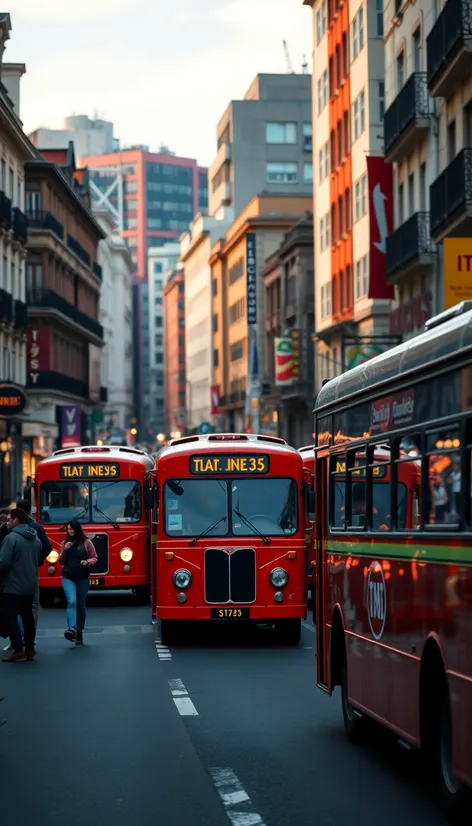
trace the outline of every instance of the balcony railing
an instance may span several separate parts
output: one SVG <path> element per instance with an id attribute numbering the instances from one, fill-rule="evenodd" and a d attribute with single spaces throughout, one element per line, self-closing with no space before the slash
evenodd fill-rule
<path id="1" fill-rule="evenodd" d="M 246 392 L 244 391 L 237 391 L 239 392 L 234 392 L 230 393 L 229 398 L 230 403 L 234 404 L 237 403 L 244 402 L 246 398 Z"/>
<path id="2" fill-rule="evenodd" d="M 55 371 L 42 371 L 37 374 L 34 382 L 29 373 L 27 382 L 28 388 L 53 390 L 62 392 L 65 394 L 76 396 L 85 399 L 89 398 L 88 382 L 64 375 Z"/>
<path id="3" fill-rule="evenodd" d="M 89 253 L 85 250 L 75 237 L 69 234 L 67 237 L 67 244 L 70 250 L 75 253 L 80 260 L 85 264 L 90 267 L 91 262 Z"/>
<path id="4" fill-rule="evenodd" d="M 27 218 L 28 226 L 32 229 L 37 229 L 50 231 L 60 239 L 64 240 L 64 229 L 62 224 L 48 211 L 34 211 L 30 212 L 27 212 Z"/>
<path id="5" fill-rule="evenodd" d="M 428 86 L 432 95 L 440 97 L 450 97 L 461 82 L 469 79 L 472 66 L 472 0 L 447 0 L 442 11 L 427 38 L 427 66 Z"/>
<path id="6" fill-rule="evenodd" d="M 96 276 L 101 280 L 102 280 L 102 268 L 97 262 L 93 262 L 93 271 Z"/>
<path id="7" fill-rule="evenodd" d="M 0 190 L 0 225 L 10 230 L 12 223 L 12 206 L 11 201 L 4 192 Z"/>
<path id="8" fill-rule="evenodd" d="M 396 162 L 409 154 L 413 145 L 418 139 L 420 132 L 428 131 L 430 120 L 430 107 L 426 73 L 414 73 L 409 78 L 389 108 L 385 111 L 384 122 L 384 135 L 385 157 L 390 162 Z"/>
<path id="9" fill-rule="evenodd" d="M 91 318 L 81 311 L 68 301 L 52 290 L 30 290 L 27 295 L 27 303 L 29 307 L 41 307 L 56 310 L 98 337 L 103 339 L 103 327 L 96 320 Z"/>
<path id="10" fill-rule="evenodd" d="M 386 270 L 388 279 L 398 277 L 407 273 L 411 274 L 413 268 L 430 264 L 432 260 L 432 250 L 430 228 L 430 214 L 426 212 L 418 212 L 413 215 L 397 228 L 392 234 L 387 237 L 386 254 Z"/>
<path id="11" fill-rule="evenodd" d="M 13 233 L 14 237 L 22 243 L 26 244 L 27 240 L 27 236 L 28 224 L 26 215 L 16 206 L 13 210 Z"/>
<path id="12" fill-rule="evenodd" d="M 472 218 L 472 149 L 468 148 L 462 150 L 431 185 L 430 190 L 431 218 L 431 235 L 434 240 L 440 240 L 454 224 Z"/>
<path id="13" fill-rule="evenodd" d="M 27 308 L 27 304 L 20 300 L 15 300 L 14 305 L 14 325 L 15 329 L 25 331 L 28 325 Z"/>
<path id="14" fill-rule="evenodd" d="M 13 310 L 13 299 L 11 294 L 0 288 L 0 322 L 12 324 L 14 319 Z"/>

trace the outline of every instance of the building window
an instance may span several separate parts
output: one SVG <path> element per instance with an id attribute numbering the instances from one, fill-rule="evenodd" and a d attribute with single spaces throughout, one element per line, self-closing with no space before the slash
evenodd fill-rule
<path id="1" fill-rule="evenodd" d="M 383 8 L 384 0 L 377 0 L 376 17 L 377 37 L 383 37 L 384 33 L 383 16 Z"/>
<path id="2" fill-rule="evenodd" d="M 359 29 L 359 52 L 364 46 L 364 9 L 362 5 L 361 6 L 358 13 Z"/>
<path id="3" fill-rule="evenodd" d="M 153 264 L 153 270 L 154 274 L 160 274 L 164 271 L 163 270 L 162 262 L 158 261 L 154 261 Z"/>
<path id="4" fill-rule="evenodd" d="M 350 147 L 349 112 L 345 111 L 343 115 L 343 126 L 344 148 L 344 156 L 347 157 L 349 153 Z"/>
<path id="5" fill-rule="evenodd" d="M 379 115 L 378 119 L 381 124 L 384 120 L 385 108 L 385 81 L 378 81 L 378 97 Z"/>
<path id="6" fill-rule="evenodd" d="M 285 123 L 281 122 L 277 123 L 271 122 L 273 123 L 266 123 L 266 142 L 270 144 L 295 144 L 297 141 L 297 123 Z"/>
<path id="7" fill-rule="evenodd" d="M 414 32 L 412 36 L 413 67 L 413 71 L 418 74 L 421 70 L 421 28 L 419 25 Z"/>
<path id="8" fill-rule="evenodd" d="M 367 174 L 364 174 L 361 179 L 361 207 L 362 213 L 361 211 L 362 216 L 367 215 Z"/>
<path id="9" fill-rule="evenodd" d="M 312 150 L 312 123 L 303 123 L 303 145 L 304 151 L 311 152 Z"/>
<path id="10" fill-rule="evenodd" d="M 126 211 L 131 212 L 135 212 L 137 208 L 137 201 L 133 199 L 131 200 L 125 200 L 125 203 Z"/>
<path id="11" fill-rule="evenodd" d="M 316 18 L 316 28 L 317 44 L 318 46 L 326 32 L 326 0 L 322 0 L 321 6 L 317 13 Z"/>
<path id="12" fill-rule="evenodd" d="M 137 227 L 137 219 L 135 218 L 131 218 L 125 217 L 125 225 L 126 229 L 136 229 Z M 150 226 L 151 221 L 148 221 L 148 226 Z"/>
<path id="13" fill-rule="evenodd" d="M 326 69 L 318 82 L 318 114 L 322 114 L 321 113 L 327 105 L 328 101 L 328 72 Z"/>
<path id="14" fill-rule="evenodd" d="M 39 212 L 41 209 L 41 199 L 39 191 L 30 191 L 26 193 L 26 210 L 28 214 L 33 214 Z"/>
<path id="15" fill-rule="evenodd" d="M 328 248 L 330 244 L 330 218 L 329 213 L 326 213 L 325 220 L 325 248 Z"/>
<path id="16" fill-rule="evenodd" d="M 293 162 L 288 162 L 284 163 L 280 162 L 271 162 L 266 164 L 266 175 L 268 183 L 297 183 L 297 163 Z"/>
<path id="17" fill-rule="evenodd" d="M 360 134 L 360 125 L 359 102 L 359 97 L 354 101 L 353 112 L 353 128 L 354 140 L 357 140 Z"/>
<path id="18" fill-rule="evenodd" d="M 397 91 L 400 91 L 404 84 L 404 53 L 402 50 L 397 57 L 396 64 L 397 86 Z"/>
<path id="19" fill-rule="evenodd" d="M 348 41 L 346 32 L 344 32 L 342 36 L 342 75 L 344 79 L 348 75 L 349 69 L 348 46 Z"/>
<path id="20" fill-rule="evenodd" d="M 352 57 L 354 61 L 359 53 L 358 26 L 358 19 L 356 14 L 352 22 L 351 32 L 352 52 Z"/>
<path id="21" fill-rule="evenodd" d="M 353 111 L 353 125 L 354 141 L 358 139 L 365 129 L 365 92 L 363 90 L 354 102 Z"/>
<path id="22" fill-rule="evenodd" d="M 304 183 L 308 184 L 312 184 L 313 182 L 313 165 L 310 163 L 305 163 L 304 166 Z"/>
<path id="23" fill-rule="evenodd" d="M 325 304 L 325 285 L 321 285 L 321 319 L 324 319 L 326 313 Z"/>
<path id="24" fill-rule="evenodd" d="M 368 261 L 367 256 L 364 256 L 362 260 L 362 274 L 363 280 L 362 284 L 363 288 L 363 295 L 366 296 L 368 295 Z"/>
<path id="25" fill-rule="evenodd" d="M 404 221 L 404 187 L 403 183 L 400 183 L 398 189 L 398 208 L 399 224 L 401 225 Z"/>
<path id="26" fill-rule="evenodd" d="M 319 224 L 320 242 L 320 252 L 323 252 L 325 247 L 324 245 L 325 231 L 325 216 L 321 216 Z"/>

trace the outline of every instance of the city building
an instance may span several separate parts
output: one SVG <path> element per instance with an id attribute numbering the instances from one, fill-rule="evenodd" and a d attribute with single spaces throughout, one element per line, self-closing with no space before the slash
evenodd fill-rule
<path id="1" fill-rule="evenodd" d="M 66 148 L 73 141 L 77 161 L 81 163 L 84 157 L 111 153 L 119 150 L 119 142 L 114 136 L 114 127 L 113 123 L 97 118 L 92 119 L 85 115 L 75 115 L 64 119 L 63 129 L 52 129 L 41 127 L 37 129 L 29 135 L 31 142 L 37 147 L 44 149 Z"/>
<path id="2" fill-rule="evenodd" d="M 338 0 L 304 0 L 304 4 L 312 8 L 314 47 L 313 90 L 313 155 L 315 162 L 313 181 L 315 242 L 315 379 L 317 390 L 323 381 L 386 349 L 398 339 L 389 336 L 388 319 L 394 291 L 387 282 L 385 259 L 385 236 L 391 223 L 391 167 L 383 158 L 383 123 L 385 103 L 383 4 L 377 0 L 349 3 Z"/>
<path id="3" fill-rule="evenodd" d="M 312 195 L 259 195 L 254 197 L 227 230 L 225 237 L 214 244 L 210 260 L 212 271 L 213 367 L 210 384 L 219 387 L 219 429 L 236 432 L 250 428 L 255 431 L 259 430 L 259 418 L 263 420 L 267 409 L 273 410 L 273 405 L 265 405 L 264 388 L 262 381 L 266 365 L 265 295 L 264 272 L 265 262 L 280 246 L 286 234 L 293 226 L 312 206 Z M 188 296 L 186 295 L 188 325 Z"/>
<path id="4" fill-rule="evenodd" d="M 292 445 L 298 447 L 312 442 L 314 397 L 314 363 L 312 342 L 314 330 L 313 215 L 307 213 L 288 232 L 279 248 L 266 261 L 263 272 L 265 287 L 265 318 L 266 352 L 265 375 L 263 380 L 264 396 L 264 411 L 261 417 L 261 432 L 282 437 Z"/>
<path id="5" fill-rule="evenodd" d="M 2 56 L 11 31 L 11 21 L 8 14 L 0 13 L 0 505 L 10 504 L 31 472 L 31 456 L 42 448 L 39 431 L 28 434 L 24 423 L 27 398 L 25 390 L 26 378 L 26 339 L 27 317 L 25 298 L 25 247 L 27 239 L 27 225 L 25 212 L 24 164 L 35 157 L 36 151 L 24 133 L 19 116 L 19 81 L 25 70 L 24 64 L 2 64 Z"/>
<path id="6" fill-rule="evenodd" d="M 103 344 L 103 328 L 99 321 L 102 272 L 99 262 L 99 242 L 105 238 L 105 233 L 93 215 L 88 200 L 87 170 L 76 170 L 74 152 L 72 142 L 67 149 L 44 150 L 39 157 L 26 163 L 26 209 L 28 228 L 26 279 L 28 315 L 27 348 L 27 384 L 30 403 L 27 414 L 28 434 L 41 433 L 52 441 L 54 448 L 77 446 L 94 438 L 95 426 L 102 416 L 97 415 L 107 402 L 107 389 L 101 385 L 101 351 Z"/>
<path id="7" fill-rule="evenodd" d="M 164 433 L 168 437 L 182 432 L 186 426 L 186 382 L 185 333 L 185 283 L 183 266 L 179 264 L 179 268 L 169 273 L 163 288 L 164 322 Z"/>
<path id="8" fill-rule="evenodd" d="M 164 337 L 163 289 L 168 275 L 175 270 L 179 259 L 180 247 L 177 242 L 169 242 L 162 246 L 148 249 L 148 270 L 147 281 L 141 285 L 142 314 L 143 324 L 141 342 L 143 386 L 142 416 L 150 441 L 154 441 L 157 433 L 163 433 L 165 428 L 164 389 L 164 362 L 165 356 Z"/>
<path id="9" fill-rule="evenodd" d="M 219 238 L 224 237 L 228 228 L 234 219 L 234 211 L 228 207 L 221 207 L 213 217 L 200 213 L 196 215 L 187 232 L 182 235 L 180 241 L 180 259 L 183 264 L 185 284 L 185 336 L 187 401 L 186 406 L 186 425 L 191 431 L 203 424 L 215 425 L 212 419 L 211 390 L 215 366 L 212 342 L 213 334 L 217 320 L 212 314 L 212 278 L 210 262 L 212 247 Z"/>
<path id="10" fill-rule="evenodd" d="M 103 417 L 101 425 L 96 427 L 96 434 L 106 441 L 112 438 L 124 441 L 133 416 L 132 335 L 132 283 L 134 268 L 126 243 L 116 232 L 115 222 L 109 211 L 103 207 L 92 210 L 96 219 L 106 236 L 99 244 L 98 262 L 102 272 L 100 299 L 100 322 L 103 328 L 103 347 L 101 355 L 101 385 L 107 388 L 108 398 L 102 413 Z"/>
<path id="11" fill-rule="evenodd" d="M 386 82 L 385 92 L 386 108 L 384 124 L 385 156 L 393 165 L 394 213 L 394 230 L 387 240 L 387 276 L 395 291 L 395 304 L 390 317 L 390 331 L 405 340 L 421 332 L 427 319 L 464 299 L 472 298 L 468 261 L 472 251 L 472 221 L 470 207 L 472 195 L 472 59 L 470 48 L 472 37 L 472 22 L 470 6 L 465 0 L 451 0 L 434 4 L 420 0 L 415 4 L 404 4 L 400 10 L 395 2 L 386 3 L 384 11 Z"/>
<path id="12" fill-rule="evenodd" d="M 90 170 L 93 199 L 96 206 L 108 206 L 115 215 L 122 234 L 130 248 L 132 258 L 136 268 L 135 284 L 133 290 L 133 324 L 134 358 L 133 368 L 135 408 L 138 430 L 143 426 L 146 431 L 150 429 L 142 410 L 144 391 L 143 353 L 141 349 L 141 332 L 147 325 L 146 317 L 142 304 L 141 285 L 146 283 L 148 250 L 178 239 L 181 233 L 186 230 L 194 215 L 202 208 L 206 208 L 208 196 L 207 170 L 198 166 L 196 160 L 178 157 L 164 147 L 159 153 L 150 153 L 147 147 L 136 147 L 109 154 L 92 156 L 85 159 Z"/>
<path id="13" fill-rule="evenodd" d="M 221 206 L 232 206 L 236 217 L 255 195 L 263 192 L 311 195 L 313 178 L 312 143 L 311 76 L 304 74 L 258 74 L 251 84 L 243 99 L 231 102 L 218 123 L 217 130 L 217 154 L 208 172 L 209 196 L 209 214 L 213 216 Z"/>

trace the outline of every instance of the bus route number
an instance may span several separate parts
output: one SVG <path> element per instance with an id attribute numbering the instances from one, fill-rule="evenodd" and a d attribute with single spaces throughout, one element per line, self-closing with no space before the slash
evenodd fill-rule
<path id="1" fill-rule="evenodd" d="M 226 455 L 218 454 L 213 455 L 203 455 L 190 457 L 190 473 L 194 475 L 239 474 L 267 474 L 269 471 L 269 456 L 265 454 L 252 455 L 248 454 L 230 454 Z"/>

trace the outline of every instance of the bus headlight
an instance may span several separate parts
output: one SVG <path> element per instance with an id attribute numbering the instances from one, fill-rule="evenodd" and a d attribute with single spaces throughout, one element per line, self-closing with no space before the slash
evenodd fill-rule
<path id="1" fill-rule="evenodd" d="M 133 557 L 134 553 L 130 548 L 124 547 L 120 552 L 120 557 L 122 561 L 127 563 L 131 561 Z"/>
<path id="2" fill-rule="evenodd" d="M 289 580 L 289 575 L 284 569 L 280 568 L 274 568 L 269 575 L 269 579 L 272 586 L 278 589 L 282 588 L 286 586 Z"/>
<path id="3" fill-rule="evenodd" d="M 50 553 L 46 558 L 48 562 L 52 563 L 56 563 L 59 557 L 59 553 L 54 550 L 50 552 Z"/>
<path id="4" fill-rule="evenodd" d="M 180 569 L 175 571 L 172 578 L 173 583 L 176 588 L 183 590 L 189 588 L 192 582 L 192 578 L 191 574 L 188 570 L 184 569 Z"/>

